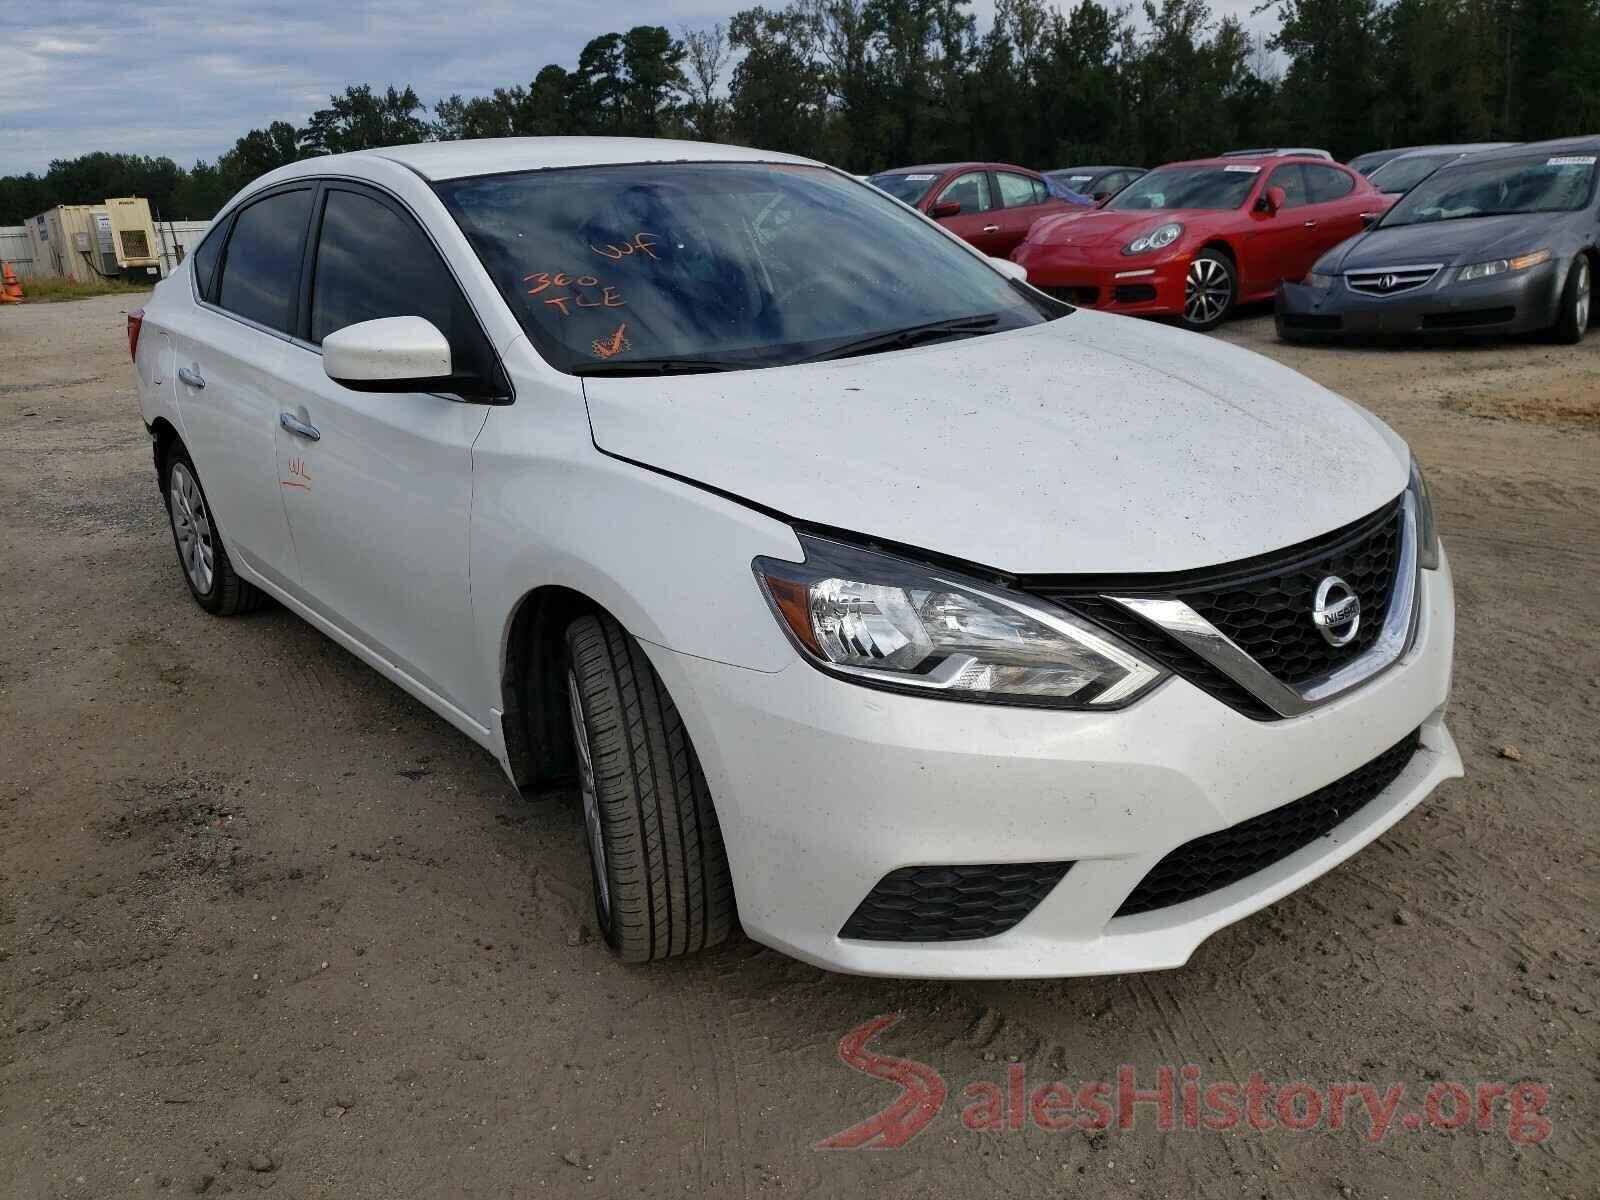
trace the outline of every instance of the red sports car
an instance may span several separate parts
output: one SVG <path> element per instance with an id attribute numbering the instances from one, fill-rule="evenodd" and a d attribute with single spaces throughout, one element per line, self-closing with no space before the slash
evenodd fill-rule
<path id="1" fill-rule="evenodd" d="M 868 177 L 873 185 L 930 216 L 986 254 L 1004 258 L 1023 240 L 1036 220 L 1075 207 L 1051 194 L 1045 180 L 1038 172 L 1004 163 L 966 162 L 899 168 Z"/>
<path id="2" fill-rule="evenodd" d="M 1177 316 L 1185 327 L 1203 331 L 1219 324 L 1239 302 L 1270 299 L 1281 281 L 1302 279 L 1322 253 L 1355 234 L 1394 202 L 1352 169 L 1321 159 L 1299 156 L 1269 156 L 1253 159 L 1223 158 L 1168 164 L 1138 178 L 1098 209 L 1078 209 L 1039 220 L 1010 257 L 1027 268 L 1030 283 L 1068 302 L 1129 314 Z"/>

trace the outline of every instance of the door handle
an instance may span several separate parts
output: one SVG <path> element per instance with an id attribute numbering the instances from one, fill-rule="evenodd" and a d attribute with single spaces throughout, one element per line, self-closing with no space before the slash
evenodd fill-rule
<path id="1" fill-rule="evenodd" d="M 285 430 L 295 435 L 311 441 L 319 441 L 321 436 L 318 429 L 308 422 L 287 411 L 281 411 L 279 418 L 280 426 Z"/>
<path id="2" fill-rule="evenodd" d="M 987 233 L 994 233 L 999 232 L 1000 228 L 997 224 L 991 224 L 983 227 L 982 232 Z"/>
<path id="3" fill-rule="evenodd" d="M 1317 221 L 1313 220 L 1308 220 L 1304 222 L 1304 228 L 1315 228 L 1317 225 Z"/>
<path id="4" fill-rule="evenodd" d="M 200 375 L 197 366 L 193 368 L 187 367 L 180 367 L 177 372 L 178 379 L 187 386 L 202 391 L 206 385 L 204 378 Z"/>

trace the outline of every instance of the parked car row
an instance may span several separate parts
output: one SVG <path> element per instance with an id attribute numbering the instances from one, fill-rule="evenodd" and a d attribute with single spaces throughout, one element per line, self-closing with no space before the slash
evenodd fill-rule
<path id="1" fill-rule="evenodd" d="M 1363 221 L 1374 219 L 1391 201 L 1351 169 L 1321 158 L 1272 156 L 1248 159 L 1224 157 L 1172 164 L 1144 174 L 1096 210 L 1047 217 L 1037 223 L 1010 257 L 1028 270 L 1029 281 L 1055 297 L 1077 304 L 1132 314 L 1176 317 L 1186 328 L 1213 329 L 1242 301 L 1269 299 L 1283 280 L 1303 277 L 1321 255 L 1361 230 Z"/>
<path id="2" fill-rule="evenodd" d="M 1241 150 L 1160 167 L 1096 166 L 1037 172 L 1010 164 L 975 162 L 905 168 L 868 177 L 870 182 L 933 218 L 989 255 L 1006 257 L 1026 270 L 1029 283 L 1063 301 L 1125 314 L 1172 318 L 1193 331 L 1217 327 L 1242 303 L 1275 300 L 1281 337 L 1336 337 L 1344 334 L 1556 330 L 1575 341 L 1588 328 L 1591 280 L 1600 262 L 1595 172 L 1600 137 L 1539 143 L 1467 143 L 1396 148 L 1337 164 L 1327 150 L 1299 147 Z"/>

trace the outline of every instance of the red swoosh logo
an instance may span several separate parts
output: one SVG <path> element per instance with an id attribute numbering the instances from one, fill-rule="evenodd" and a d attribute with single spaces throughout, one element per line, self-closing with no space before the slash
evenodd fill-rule
<path id="1" fill-rule="evenodd" d="M 937 1071 L 922 1063 L 874 1053 L 866 1049 L 866 1042 L 903 1019 L 903 1014 L 878 1017 L 846 1034 L 839 1046 L 840 1059 L 847 1065 L 866 1074 L 898 1084 L 902 1090 L 900 1097 L 874 1115 L 817 1144 L 817 1148 L 860 1148 L 877 1149 L 898 1148 L 908 1143 L 940 1112 L 946 1096 L 946 1085 Z"/>

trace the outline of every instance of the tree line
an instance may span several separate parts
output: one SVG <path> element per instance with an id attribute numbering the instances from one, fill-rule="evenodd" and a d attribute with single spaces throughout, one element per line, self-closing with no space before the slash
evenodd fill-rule
<path id="1" fill-rule="evenodd" d="M 1047 168 L 1088 161 L 1149 165 L 1245 145 L 1324 146 L 1340 159 L 1383 146 L 1438 142 L 1534 139 L 1600 131 L 1600 0 L 1262 0 L 1280 21 L 1275 35 L 1255 41 L 1235 17 L 1216 18 L 1205 0 L 1142 0 L 1140 12 L 1087 0 L 1064 9 L 1044 0 L 998 0 L 991 26 L 981 31 L 967 0 L 792 0 L 785 8 L 750 7 L 705 30 L 639 26 L 590 39 L 573 67 L 547 64 L 530 79 L 477 96 L 450 95 L 428 109 L 412 87 L 350 86 L 300 126 L 281 120 L 248 132 L 216 160 L 183 167 L 169 158 L 102 152 L 52 162 L 45 173 L 0 178 L 0 224 L 14 224 L 52 205 L 135 193 L 150 198 L 164 217 L 205 219 L 256 175 L 304 157 L 421 140 L 560 134 L 690 137 L 808 155 L 857 172 L 939 160 L 984 158 Z"/>

